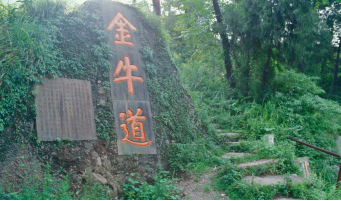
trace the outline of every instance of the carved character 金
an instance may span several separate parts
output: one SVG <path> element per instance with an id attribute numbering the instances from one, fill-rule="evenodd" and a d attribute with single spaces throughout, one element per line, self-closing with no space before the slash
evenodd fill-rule
<path id="1" fill-rule="evenodd" d="M 122 142 L 127 142 L 133 145 L 140 146 L 147 146 L 154 140 L 151 140 L 144 142 L 146 137 L 145 134 L 144 127 L 144 123 L 140 121 L 146 120 L 148 118 L 145 116 L 139 116 L 144 111 L 140 108 L 138 108 L 137 111 L 136 115 L 133 115 L 132 109 L 131 111 L 129 108 L 127 112 L 129 117 L 126 119 L 126 123 L 124 123 L 120 124 L 120 128 L 123 129 L 126 135 L 125 136 L 121 141 Z M 132 123 L 131 124 L 130 126 L 131 130 L 132 139 L 131 141 L 129 138 L 129 132 L 127 124 L 128 123 Z M 122 112 L 119 114 L 119 118 L 123 120 L 124 119 L 126 118 L 126 113 Z M 140 142 L 135 141 L 132 140 L 135 140 L 140 140 Z"/>
<path id="2" fill-rule="evenodd" d="M 112 19 L 107 28 L 107 30 L 111 30 L 117 25 L 119 28 L 114 29 L 119 33 L 115 34 L 115 38 L 118 39 L 114 41 L 116 45 L 123 45 L 134 46 L 134 43 L 129 41 L 126 41 L 126 39 L 130 39 L 131 37 L 129 30 L 125 28 L 125 27 L 129 26 L 131 30 L 136 31 L 137 31 L 136 27 L 125 18 L 122 13 L 118 12 L 114 18 Z"/>
<path id="3" fill-rule="evenodd" d="M 137 71 L 138 69 L 139 68 L 135 65 L 131 65 L 129 56 L 125 56 L 124 61 L 124 62 L 121 60 L 119 61 L 114 73 L 114 76 L 116 76 L 120 73 L 122 69 L 125 71 L 126 71 L 126 76 L 123 76 L 115 78 L 114 79 L 113 81 L 116 83 L 123 81 L 127 81 L 128 92 L 129 92 L 132 97 L 134 93 L 133 82 L 134 81 L 138 81 L 143 82 L 143 78 L 141 77 L 136 76 L 132 76 L 132 71 Z"/>

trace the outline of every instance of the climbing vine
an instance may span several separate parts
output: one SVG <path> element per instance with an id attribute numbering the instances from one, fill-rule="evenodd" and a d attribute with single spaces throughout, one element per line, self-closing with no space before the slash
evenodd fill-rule
<path id="1" fill-rule="evenodd" d="M 114 139 L 113 124 L 114 120 L 110 103 L 103 105 L 97 105 L 99 96 L 97 92 L 101 85 L 99 81 L 103 81 L 103 86 L 107 91 L 110 64 L 107 60 L 113 56 L 113 52 L 107 42 L 108 36 L 102 27 L 99 9 L 87 3 L 74 10 L 68 10 L 66 2 L 47 0 L 45 1 L 31 1 L 23 2 L 18 8 L 14 5 L 0 6 L 1 17 L 0 44 L 0 138 L 0 161 L 4 160 L 5 152 L 18 141 L 22 142 L 29 139 L 30 135 L 35 135 L 34 126 L 35 113 L 33 86 L 41 81 L 42 77 L 54 78 L 61 77 L 85 80 L 91 81 L 95 110 L 98 138 Z M 30 139 L 38 140 L 34 136 Z"/>

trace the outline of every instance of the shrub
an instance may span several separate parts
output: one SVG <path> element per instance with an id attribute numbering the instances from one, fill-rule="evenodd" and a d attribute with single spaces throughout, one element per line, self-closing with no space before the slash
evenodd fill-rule
<path id="1" fill-rule="evenodd" d="M 176 200 L 180 199 L 180 188 L 172 185 L 172 180 L 167 176 L 170 172 L 159 169 L 153 178 L 153 184 L 149 184 L 145 182 L 138 181 L 131 178 L 129 178 L 128 183 L 124 185 L 123 191 L 124 191 L 123 195 L 121 199 L 136 200 Z M 132 172 L 131 177 L 136 176 Z M 139 177 L 136 178 L 139 179 Z"/>

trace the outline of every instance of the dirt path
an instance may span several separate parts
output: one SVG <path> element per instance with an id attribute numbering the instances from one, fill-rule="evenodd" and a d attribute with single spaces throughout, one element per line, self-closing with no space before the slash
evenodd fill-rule
<path id="1" fill-rule="evenodd" d="M 178 186 L 182 188 L 183 188 L 182 192 L 184 195 L 181 199 L 188 200 L 225 200 L 229 199 L 227 195 L 223 192 L 220 192 L 214 189 L 213 188 L 211 179 L 214 175 L 215 173 L 212 169 L 212 171 L 207 173 L 201 174 L 191 175 L 188 177 L 179 182 Z"/>

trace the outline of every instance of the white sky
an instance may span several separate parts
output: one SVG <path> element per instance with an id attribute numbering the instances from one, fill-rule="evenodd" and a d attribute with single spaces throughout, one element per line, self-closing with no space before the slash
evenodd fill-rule
<path id="1" fill-rule="evenodd" d="M 85 2 L 87 0 L 69 0 L 67 1 L 73 2 L 77 4 L 81 4 Z M 131 4 L 133 0 L 115 0 L 113 1 L 121 2 L 127 4 Z M 2 0 L 3 3 L 14 3 L 18 0 Z M 152 0 L 137 0 L 135 1 L 140 2 L 147 1 L 149 5 L 152 5 Z M 159 1 L 161 2 L 162 5 L 163 0 Z"/>

